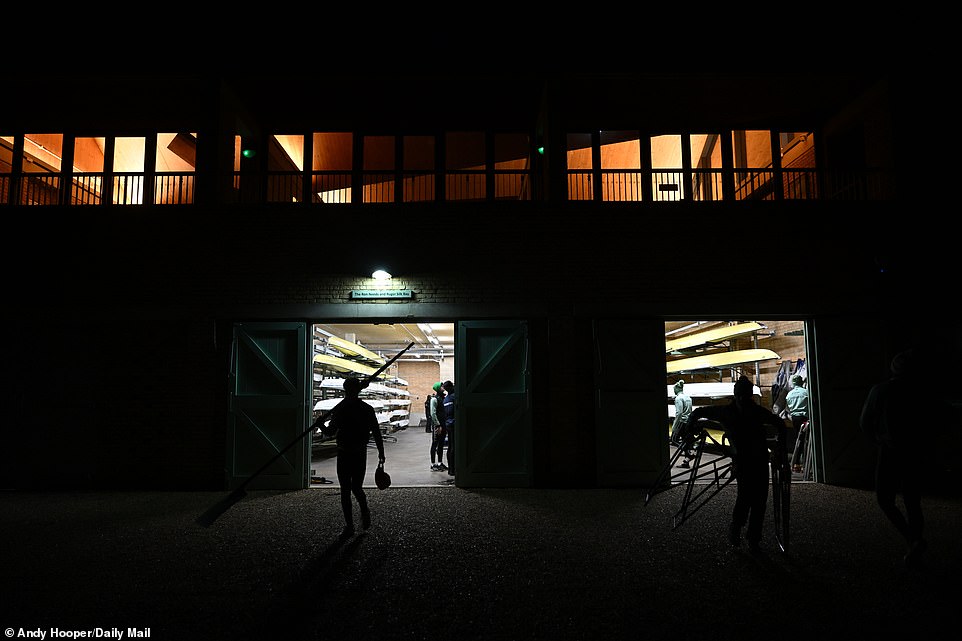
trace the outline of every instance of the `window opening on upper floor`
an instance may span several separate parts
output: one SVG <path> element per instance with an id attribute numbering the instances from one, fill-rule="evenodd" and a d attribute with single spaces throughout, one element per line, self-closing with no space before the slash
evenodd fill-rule
<path id="1" fill-rule="evenodd" d="M 315 132 L 313 136 L 312 153 L 312 185 L 311 190 L 314 202 L 333 203 L 351 203 L 351 195 L 353 156 L 353 134 L 348 132 Z"/>
<path id="2" fill-rule="evenodd" d="M 20 190 L 20 204 L 59 204 L 60 174 L 62 168 L 63 134 L 25 134 L 21 170 L 24 174 Z"/>
<path id="3" fill-rule="evenodd" d="M 487 198 L 487 182 L 486 178 L 487 160 L 486 138 L 484 132 L 448 132 L 445 137 L 445 199 L 451 201 L 458 200 L 462 201 L 483 200 Z"/>
<path id="4" fill-rule="evenodd" d="M 93 173 L 102 174 L 105 170 L 105 151 L 106 137 L 77 137 L 74 141 L 74 148 L 73 163 L 75 173 Z"/>
<path id="5" fill-rule="evenodd" d="M 404 202 L 420 202 L 436 200 L 435 163 L 435 137 L 426 135 L 409 135 L 403 137 L 402 143 L 403 167 L 402 185 Z"/>
<path id="6" fill-rule="evenodd" d="M 363 171 L 381 171 L 392 172 L 395 167 L 395 137 L 387 135 L 369 136 L 364 136 L 363 143 Z"/>
<path id="7" fill-rule="evenodd" d="M 144 204 L 144 176 L 146 143 L 144 137 L 117 137 L 114 141 L 113 168 L 113 185 L 112 196 L 114 204 Z"/>
<path id="8" fill-rule="evenodd" d="M 690 144 L 692 163 L 693 168 L 704 169 L 721 169 L 722 165 L 721 150 L 719 142 L 719 134 L 716 133 L 712 134 L 692 134 L 690 137 Z"/>
<path id="9" fill-rule="evenodd" d="M 0 135 L 0 203 L 5 203 L 9 202 L 10 192 L 10 175 L 12 174 L 13 162 L 13 156 L 14 136 Z"/>
<path id="10" fill-rule="evenodd" d="M 114 142 L 113 169 L 115 173 L 123 173 L 134 172 L 143 173 L 145 166 L 145 139 L 142 137 L 117 137 Z"/>
<path id="11" fill-rule="evenodd" d="M 722 154 L 719 134 L 715 133 L 690 134 L 690 154 L 692 169 L 692 199 L 700 201 L 707 201 L 722 200 L 723 194 L 722 167 Z"/>
<path id="12" fill-rule="evenodd" d="M 15 136 L 0 135 L 0 173 L 8 174 L 12 172 L 14 138 Z"/>
<path id="13" fill-rule="evenodd" d="M 197 136 L 196 131 L 186 133 L 161 133 L 157 135 L 157 143 L 155 155 L 155 171 L 154 204 L 189 204 L 194 202 L 194 175 L 196 171 L 196 158 Z"/>
<path id="14" fill-rule="evenodd" d="M 796 199 L 813 199 L 818 197 L 818 185 L 815 174 L 816 160 L 813 132 L 780 132 L 779 137 L 781 164 L 783 176 L 783 191 L 785 198 Z"/>
<path id="15" fill-rule="evenodd" d="M 772 164 L 771 145 L 771 133 L 767 130 L 737 130 L 732 132 L 733 156 L 733 165 L 736 169 L 757 168 L 767 168 Z"/>
<path id="16" fill-rule="evenodd" d="M 62 154 L 63 134 L 29 134 L 25 136 L 22 169 L 24 173 L 60 173 L 62 166 Z"/>
<path id="17" fill-rule="evenodd" d="M 105 167 L 105 137 L 76 137 L 74 143 L 74 151 L 73 158 L 74 172 L 71 187 L 70 204 L 94 205 L 101 204 L 103 193 L 103 183 Z"/>
<path id="18" fill-rule="evenodd" d="M 683 186 L 684 178 L 682 152 L 682 136 L 674 134 L 667 134 L 650 137 L 650 155 L 652 171 L 651 181 L 652 185 L 652 198 L 656 201 L 676 201 L 684 198 L 684 191 Z"/>
<path id="19" fill-rule="evenodd" d="M 569 201 L 586 200 L 592 200 L 593 196 L 592 179 L 593 162 L 592 155 L 592 137 L 590 133 L 567 133 L 566 138 L 566 162 L 568 183 L 567 194 Z"/>
<path id="20" fill-rule="evenodd" d="M 160 133 L 158 137 L 155 161 L 155 169 L 159 172 L 193 172 L 196 168 L 196 133 Z"/>
<path id="21" fill-rule="evenodd" d="M 767 130 L 737 130 L 732 132 L 732 146 L 733 152 L 732 165 L 735 170 L 735 196 L 737 200 L 752 199 L 774 199 L 771 132 Z"/>
<path id="22" fill-rule="evenodd" d="M 394 135 L 370 135 L 363 138 L 363 203 L 387 203 L 394 202 L 395 196 L 396 141 Z"/>
<path id="23" fill-rule="evenodd" d="M 600 136 L 600 156 L 602 175 L 602 201 L 642 201 L 640 138 L 636 131 L 601 131 Z"/>
<path id="24" fill-rule="evenodd" d="M 244 156 L 243 139 L 241 135 L 234 135 L 233 169 L 235 174 L 235 180 L 234 185 L 235 189 L 239 188 L 239 176 L 236 175 L 241 171 L 241 160 Z"/>
<path id="25" fill-rule="evenodd" d="M 528 135 L 519 133 L 498 133 L 494 137 L 495 198 L 511 200 L 532 200 L 532 188 L 530 182 L 531 156 L 531 142 Z"/>
<path id="26" fill-rule="evenodd" d="M 806 134 L 804 133 L 790 132 L 779 132 L 778 136 L 780 148 L 780 153 L 783 158 L 786 152 L 799 143 L 804 141 Z"/>
<path id="27" fill-rule="evenodd" d="M 268 155 L 268 170 L 278 172 L 298 172 L 303 171 L 304 141 L 304 135 L 274 135 L 272 145 Z"/>
<path id="28" fill-rule="evenodd" d="M 267 157 L 268 183 L 268 191 L 267 196 L 268 202 L 299 202 L 303 199 L 304 135 L 288 134 L 276 134 L 271 137 Z"/>

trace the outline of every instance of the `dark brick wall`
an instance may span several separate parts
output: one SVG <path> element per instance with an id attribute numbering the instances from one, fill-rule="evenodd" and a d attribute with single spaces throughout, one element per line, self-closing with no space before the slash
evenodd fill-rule
<path id="1" fill-rule="evenodd" d="M 524 206 L 443 208 L 225 208 L 89 210 L 79 208 L 31 210 L 16 244 L 31 259 L 20 264 L 8 254 L 9 296 L 18 302 L 11 390 L 15 420 L 4 430 L 16 446 L 6 453 L 5 485 L 200 488 L 223 486 L 230 323 L 239 320 L 354 320 L 414 314 L 430 318 L 523 318 L 536 324 L 536 474 L 554 484 L 576 483 L 569 471 L 592 455 L 591 320 L 595 318 L 728 317 L 811 317 L 884 314 L 899 328 L 916 312 L 898 301 L 929 300 L 931 314 L 947 303 L 918 291 L 913 271 L 881 275 L 876 270 L 874 237 L 887 238 L 873 222 L 894 215 L 891 203 L 832 204 L 763 203 L 553 207 L 528 203 Z M 402 307 L 349 300 L 350 288 L 371 287 L 369 260 L 386 259 L 397 276 L 393 286 L 413 289 L 414 301 Z M 379 240 L 402 221 L 444 220 L 446 247 L 429 255 Z M 351 236 L 356 233 L 368 243 L 359 251 Z M 817 248 L 818 256 L 799 253 L 801 247 Z"/>

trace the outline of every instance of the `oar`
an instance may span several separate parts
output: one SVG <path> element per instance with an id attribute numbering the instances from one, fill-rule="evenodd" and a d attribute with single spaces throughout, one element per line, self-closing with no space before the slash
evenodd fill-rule
<path id="1" fill-rule="evenodd" d="M 203 527 L 209 527 L 224 513 L 247 495 L 246 488 L 252 480 L 256 478 L 266 470 L 277 460 L 307 435 L 313 432 L 317 425 L 321 424 L 327 420 L 332 412 L 338 408 L 336 404 L 295 438 L 250 476 L 239 486 L 228 495 L 210 508 L 195 521 Z M 362 383 L 362 389 L 367 387 L 375 378 L 388 368 L 391 364 L 412 347 L 416 344 L 412 342 L 365 379 Z"/>

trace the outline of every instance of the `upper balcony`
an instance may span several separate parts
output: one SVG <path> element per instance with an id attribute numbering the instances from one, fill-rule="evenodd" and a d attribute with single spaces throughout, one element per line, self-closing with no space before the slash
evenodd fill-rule
<path id="1" fill-rule="evenodd" d="M 31 206 L 97 206 L 226 204 L 329 205 L 447 202 L 536 201 L 590 201 L 614 203 L 697 202 L 757 200 L 892 200 L 895 188 L 890 171 L 878 169 L 840 170 L 822 166 L 814 132 L 730 131 L 647 136 L 635 131 L 569 133 L 552 149 L 528 133 L 450 132 L 438 135 L 370 135 L 336 132 L 268 136 L 265 140 L 234 136 L 232 153 L 217 154 L 198 145 L 197 133 L 161 133 L 135 137 L 79 137 L 60 134 L 0 134 L 0 204 Z M 233 157 L 232 167 L 210 161 L 216 157 Z M 210 195 L 198 199 L 198 188 Z"/>

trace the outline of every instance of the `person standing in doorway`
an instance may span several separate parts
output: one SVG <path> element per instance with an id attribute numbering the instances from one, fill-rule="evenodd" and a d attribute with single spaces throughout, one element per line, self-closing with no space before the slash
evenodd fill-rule
<path id="1" fill-rule="evenodd" d="M 786 440 L 788 446 L 793 448 L 792 459 L 791 463 L 793 472 L 802 472 L 801 460 L 805 457 L 804 447 L 807 442 L 807 434 L 803 434 L 802 427 L 808 417 L 808 391 L 804 385 L 804 378 L 797 374 L 792 376 L 790 380 L 791 388 L 786 397 L 786 408 L 793 427 Z M 800 438 L 805 439 L 804 443 Z"/>
<path id="2" fill-rule="evenodd" d="M 692 402 L 690 397 L 684 391 L 684 381 L 680 380 L 675 383 L 673 388 L 674 396 L 675 416 L 670 437 L 671 442 L 676 445 L 681 445 L 683 429 L 688 422 L 692 411 Z"/>
<path id="3" fill-rule="evenodd" d="M 684 391 L 684 380 L 678 380 L 673 386 L 674 398 L 675 416 L 670 437 L 671 443 L 680 448 L 685 446 L 684 459 L 679 467 L 686 468 L 690 467 L 690 461 L 693 456 L 691 449 L 691 442 L 685 445 L 685 429 L 689 422 L 692 409 L 692 402 L 690 397 Z"/>
<path id="4" fill-rule="evenodd" d="M 747 525 L 746 538 L 752 551 L 759 549 L 768 496 L 768 482 L 770 457 L 766 425 L 777 429 L 780 440 L 784 438 L 785 421 L 769 410 L 755 403 L 753 396 L 754 385 L 747 377 L 741 376 L 734 384 L 734 399 L 729 405 L 699 407 L 692 411 L 690 419 L 693 423 L 702 418 L 713 420 L 723 424 L 730 445 L 736 484 L 736 498 L 729 530 L 729 543 L 735 547 L 740 545 L 742 529 Z"/>
<path id="5" fill-rule="evenodd" d="M 371 525 L 371 516 L 363 485 L 366 472 L 368 443 L 373 439 L 378 451 L 380 465 L 385 462 L 383 440 L 374 408 L 358 397 L 364 385 L 360 379 L 349 377 L 344 380 L 343 387 L 345 396 L 319 424 L 325 433 L 335 435 L 337 452 L 336 471 L 340 487 L 340 496 L 345 525 L 341 537 L 346 538 L 354 534 L 352 494 L 357 501 L 361 515 L 362 526 L 366 531 Z M 328 427 L 322 425 L 329 421 Z"/>
<path id="6" fill-rule="evenodd" d="M 445 392 L 443 403 L 444 418 L 443 420 L 447 436 L 447 472 L 449 476 L 454 477 L 455 473 L 455 413 L 456 397 L 454 383 L 448 379 L 442 386 Z"/>
<path id="7" fill-rule="evenodd" d="M 430 454 L 432 471 L 445 471 L 449 469 L 444 464 L 444 445 L 446 432 L 443 419 L 444 415 L 443 401 L 444 395 L 441 382 L 436 382 L 433 386 L 434 395 L 430 395 L 429 418 L 432 434 L 432 440 Z"/>

